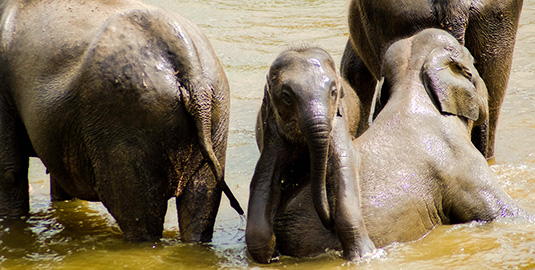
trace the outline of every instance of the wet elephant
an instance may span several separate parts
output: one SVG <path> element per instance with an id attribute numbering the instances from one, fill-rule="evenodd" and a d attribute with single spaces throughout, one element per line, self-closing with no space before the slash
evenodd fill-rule
<path id="1" fill-rule="evenodd" d="M 433 1 L 419 0 L 388 1 L 352 0 L 349 9 L 349 24 L 350 36 L 342 60 L 341 73 L 357 92 L 363 106 L 362 113 L 365 119 L 369 112 L 375 85 L 380 76 L 380 64 L 388 47 L 394 42 L 402 38 L 408 37 L 426 28 L 440 28 L 449 32 L 463 45 L 467 47 L 475 59 L 475 65 L 480 75 L 486 83 L 488 91 L 489 116 L 487 122 L 474 127 L 471 140 L 487 159 L 492 161 L 494 157 L 494 145 L 496 129 L 499 113 L 505 94 L 509 77 L 517 28 L 523 0 L 494 1 L 474 0 L 437 0 Z M 360 135 L 367 127 L 367 121 L 362 121 L 359 130 Z"/>
<path id="2" fill-rule="evenodd" d="M 484 121 L 488 112 L 485 84 L 478 74 L 469 51 L 458 43 L 454 37 L 442 30 L 431 29 L 397 42 L 385 53 L 380 83 L 375 95 L 373 108 L 381 109 L 367 131 L 353 140 L 348 131 L 340 128 L 345 124 L 334 126 L 332 131 L 328 167 L 332 170 L 328 175 L 342 175 L 342 185 L 327 181 L 327 200 L 333 216 L 348 215 L 359 212 L 364 221 L 366 231 L 376 247 L 383 247 L 391 243 L 415 240 L 423 236 L 438 225 L 468 222 L 473 220 L 490 221 L 499 217 L 516 216 L 533 219 L 530 215 L 516 205 L 498 184 L 485 159 L 471 142 L 470 133 L 472 124 Z M 336 233 L 324 225 L 315 208 L 314 198 L 317 192 L 309 179 L 314 178 L 298 168 L 307 166 L 308 159 L 288 168 L 280 165 L 271 171 L 280 175 L 288 171 L 282 183 L 274 181 L 258 188 L 253 178 L 252 190 L 259 189 L 262 194 L 267 194 L 264 202 L 275 216 L 270 225 L 274 227 L 277 248 L 284 254 L 296 256 L 311 256 L 328 249 L 340 249 L 340 242 Z M 351 188 L 350 181 L 360 188 L 360 200 L 343 200 L 337 197 L 341 190 Z M 268 219 L 269 215 L 262 211 L 260 217 L 249 208 L 249 218 Z M 334 122 L 345 123 L 346 117 L 336 116 Z M 272 198 L 285 198 L 284 204 Z M 316 107 L 315 103 L 308 102 L 309 106 Z M 277 162 L 286 155 L 273 160 Z M 339 204 L 352 203 L 344 207 Z"/>
<path id="3" fill-rule="evenodd" d="M 353 259 L 364 253 L 372 251 L 374 247 L 366 232 L 359 208 L 353 206 L 359 204 L 358 188 L 353 172 L 343 172 L 332 170 L 338 165 L 332 151 L 333 147 L 331 137 L 334 129 L 344 130 L 350 142 L 352 138 L 348 130 L 355 136 L 358 120 L 358 100 L 353 90 L 339 77 L 332 59 L 324 50 L 317 48 L 299 47 L 282 52 L 272 64 L 267 77 L 262 105 L 257 122 L 257 140 L 261 153 L 251 182 L 246 233 L 247 251 L 257 262 L 269 263 L 276 252 L 298 256 L 319 253 L 325 251 L 323 247 L 302 248 L 293 250 L 280 245 L 277 220 L 294 196 L 302 192 L 302 188 L 309 187 L 314 191 L 312 197 L 314 213 L 341 244 L 345 258 Z M 337 121 L 342 115 L 347 116 L 347 122 Z M 328 198 L 335 199 L 341 203 L 334 205 Z"/>
<path id="4" fill-rule="evenodd" d="M 102 202 L 113 216 L 128 240 L 156 240 L 161 238 L 168 199 L 176 197 L 182 241 L 210 241 L 222 191 L 230 195 L 234 208 L 241 209 L 223 180 L 229 116 L 229 86 L 221 65 L 208 40 L 198 27 L 180 16 L 136 1 L 29 1 L 8 0 L 0 4 L 0 181 L 0 215 L 17 217 L 28 214 L 28 164 L 30 156 L 40 157 L 50 173 L 52 198 L 56 200 L 75 198 Z"/>

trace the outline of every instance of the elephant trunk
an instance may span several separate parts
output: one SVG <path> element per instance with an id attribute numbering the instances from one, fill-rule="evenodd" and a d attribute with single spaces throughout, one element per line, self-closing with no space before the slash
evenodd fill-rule
<path id="1" fill-rule="evenodd" d="M 303 131 L 309 146 L 311 165 L 310 174 L 313 203 L 320 219 L 325 227 L 329 229 L 333 227 L 333 221 L 330 212 L 329 205 L 327 200 L 326 181 L 326 169 L 329 147 L 329 139 L 331 131 L 331 120 L 324 114 L 322 115 L 316 115 L 309 117 L 304 121 L 302 130 Z"/>

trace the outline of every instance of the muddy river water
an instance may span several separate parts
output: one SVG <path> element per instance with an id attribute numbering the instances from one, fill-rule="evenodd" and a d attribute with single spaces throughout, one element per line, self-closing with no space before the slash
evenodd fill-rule
<path id="1" fill-rule="evenodd" d="M 438 227 L 422 239 L 408 243 L 398 243 L 387 246 L 378 257 L 355 264 L 345 263 L 335 251 L 312 259 L 281 258 L 280 262 L 267 266 L 254 263 L 246 256 L 244 238 L 245 222 L 230 207 L 227 199 L 223 197 L 212 243 L 205 245 L 182 244 L 179 240 L 176 212 L 172 199 L 166 219 L 164 237 L 160 243 L 126 244 L 117 226 L 102 204 L 77 200 L 69 202 L 50 203 L 48 177 L 43 166 L 38 159 L 31 159 L 30 183 L 32 187 L 30 216 L 23 220 L 0 220 L 0 268 L 6 269 L 285 269 L 414 269 L 535 268 L 535 223 L 515 220 L 503 220 L 486 224 L 476 223 Z M 144 0 L 181 14 L 200 26 L 210 38 L 223 64 L 231 86 L 231 118 L 227 159 L 226 178 L 242 206 L 246 207 L 249 193 L 249 183 L 259 154 L 254 139 L 254 122 L 261 100 L 267 70 L 276 55 L 292 44 L 306 43 L 323 47 L 339 62 L 347 37 L 346 13 L 348 0 L 183 0 Z M 509 87 L 500 118 L 496 148 L 497 163 L 492 166 L 505 190 L 526 209 L 535 212 L 535 0 L 525 0 L 518 33 Z"/>

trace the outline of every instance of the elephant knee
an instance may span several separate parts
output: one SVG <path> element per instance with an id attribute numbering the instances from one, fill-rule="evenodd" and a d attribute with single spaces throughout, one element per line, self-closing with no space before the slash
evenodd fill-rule
<path id="1" fill-rule="evenodd" d="M 9 171 L 5 171 L 2 175 L 2 178 L 0 182 L 0 187 L 11 187 L 15 184 L 16 180 L 16 177 L 14 172 L 10 170 Z"/>

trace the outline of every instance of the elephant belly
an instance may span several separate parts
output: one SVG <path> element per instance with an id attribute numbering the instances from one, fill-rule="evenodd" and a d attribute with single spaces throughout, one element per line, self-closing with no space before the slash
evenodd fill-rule
<path id="1" fill-rule="evenodd" d="M 70 197 L 90 201 L 100 201 L 100 199 L 94 188 L 93 184 L 90 184 L 89 179 L 85 179 L 79 176 L 75 177 L 66 175 L 62 175 L 52 172 L 50 173 L 51 185 L 57 190 L 58 187 L 65 191 Z M 56 194 L 51 194 L 54 196 Z"/>
<path id="2" fill-rule="evenodd" d="M 318 255 L 325 252 L 326 249 L 333 249 L 340 250 L 340 243 L 335 233 L 324 228 L 315 210 L 311 197 L 309 185 L 304 190 L 290 200 L 286 207 L 275 217 L 274 226 L 274 231 L 277 241 L 277 248 L 281 254 L 299 257 L 308 257 Z"/>

